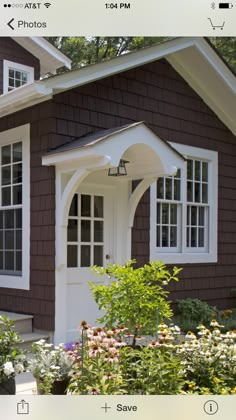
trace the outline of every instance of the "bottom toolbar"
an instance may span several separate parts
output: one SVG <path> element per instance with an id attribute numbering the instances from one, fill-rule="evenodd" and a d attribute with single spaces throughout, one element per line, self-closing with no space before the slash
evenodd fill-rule
<path id="1" fill-rule="evenodd" d="M 191 396 L 187 395 L 179 396 L 102 396 L 95 395 L 79 396 L 34 396 L 20 395 L 18 396 L 4 396 L 0 397 L 0 406 L 1 418 L 5 420 L 18 420 L 22 418 L 26 420 L 50 420 L 55 419 L 60 420 L 64 420 L 70 416 L 72 419 L 91 420 L 102 420 L 106 419 L 119 420 L 125 419 L 142 420 L 155 420 L 159 419 L 166 420 L 201 420 L 206 419 L 210 416 L 216 416 L 212 419 L 223 420 L 235 420 L 236 404 L 236 396 L 217 396 L 213 395 L 197 396 Z"/>

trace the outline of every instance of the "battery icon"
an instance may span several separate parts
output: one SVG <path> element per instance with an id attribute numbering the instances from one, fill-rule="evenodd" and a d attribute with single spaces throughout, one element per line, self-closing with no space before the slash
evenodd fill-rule
<path id="1" fill-rule="evenodd" d="M 231 3 L 219 3 L 219 8 L 222 9 L 229 9 L 233 8 L 233 4 Z"/>

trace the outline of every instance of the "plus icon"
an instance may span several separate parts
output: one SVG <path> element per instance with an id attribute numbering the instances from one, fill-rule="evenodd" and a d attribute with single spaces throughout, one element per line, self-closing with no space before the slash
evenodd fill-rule
<path id="1" fill-rule="evenodd" d="M 108 406 L 106 402 L 105 404 L 106 405 L 100 408 L 103 409 L 104 409 L 105 413 L 107 413 L 109 408 L 110 409 L 112 408 Z"/>

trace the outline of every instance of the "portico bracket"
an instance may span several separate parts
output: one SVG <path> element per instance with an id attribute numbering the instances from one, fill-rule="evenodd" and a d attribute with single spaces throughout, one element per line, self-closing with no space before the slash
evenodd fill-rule
<path id="1" fill-rule="evenodd" d="M 152 177 L 150 178 L 146 178 L 141 181 L 130 196 L 128 204 L 128 212 L 129 216 L 128 223 L 129 228 L 133 228 L 134 217 L 136 209 L 141 198 L 145 192 L 157 178 Z"/>

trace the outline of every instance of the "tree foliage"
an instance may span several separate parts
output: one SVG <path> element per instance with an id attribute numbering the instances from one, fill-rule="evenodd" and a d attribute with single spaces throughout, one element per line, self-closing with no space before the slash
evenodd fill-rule
<path id="1" fill-rule="evenodd" d="M 168 37 L 127 37 L 124 36 L 120 37 L 50 37 L 46 39 L 60 50 L 72 60 L 72 67 L 73 69 L 105 60 L 114 57 L 119 56 L 127 52 L 135 51 L 140 49 L 146 47 L 168 40 Z M 225 60 L 232 69 L 236 72 L 236 37 L 213 37 L 209 39 L 219 53 Z M 65 69 L 60 71 L 65 71 Z"/>

